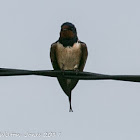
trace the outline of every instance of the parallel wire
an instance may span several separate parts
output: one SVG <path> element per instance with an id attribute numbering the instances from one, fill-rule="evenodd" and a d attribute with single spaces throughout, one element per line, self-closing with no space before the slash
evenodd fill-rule
<path id="1" fill-rule="evenodd" d="M 28 70 L 16 69 L 0 68 L 0 76 L 15 76 L 32 75 L 45 76 L 54 77 L 58 77 L 60 76 L 64 78 L 74 79 L 85 80 L 118 80 L 125 81 L 136 82 L 140 82 L 140 75 L 108 75 L 96 73 L 87 72 L 83 72 L 67 71 L 50 70 Z"/>

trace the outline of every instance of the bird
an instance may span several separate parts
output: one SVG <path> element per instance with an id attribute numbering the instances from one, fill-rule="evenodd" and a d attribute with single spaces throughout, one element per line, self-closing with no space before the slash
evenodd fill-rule
<path id="1" fill-rule="evenodd" d="M 66 22 L 61 25 L 60 35 L 59 39 L 55 42 L 51 44 L 50 53 L 50 57 L 52 65 L 54 70 L 59 70 L 63 72 L 67 70 L 77 71 L 75 72 L 78 73 L 79 71 L 82 72 L 85 66 L 86 61 L 88 56 L 88 52 L 87 45 L 83 42 L 78 39 L 77 32 L 75 25 L 70 22 Z M 65 94 L 68 96 L 69 102 L 70 107 L 69 112 L 73 112 L 72 106 L 71 103 L 71 97 L 72 91 L 77 84 L 78 83 L 78 79 L 67 79 L 61 76 L 58 76 L 57 78 L 60 85 Z"/>

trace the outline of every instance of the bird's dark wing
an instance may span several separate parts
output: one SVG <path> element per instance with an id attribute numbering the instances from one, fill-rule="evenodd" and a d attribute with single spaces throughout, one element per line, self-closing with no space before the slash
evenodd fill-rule
<path id="1" fill-rule="evenodd" d="M 52 65 L 54 70 L 60 70 L 60 68 L 58 64 L 56 54 L 56 50 L 57 44 L 55 43 L 54 42 L 51 46 L 50 53 L 50 57 Z M 67 95 L 70 94 L 70 90 L 67 86 L 67 79 L 63 78 L 60 76 L 57 77 L 57 78 L 61 87 L 63 90 Z"/>
<path id="2" fill-rule="evenodd" d="M 79 66 L 79 71 L 83 71 L 87 58 L 88 54 L 88 52 L 86 44 L 84 42 L 80 42 L 81 44 L 81 48 L 82 54 Z"/>
<path id="3" fill-rule="evenodd" d="M 55 71 L 56 70 L 60 70 L 59 66 L 57 62 L 56 54 L 56 50 L 57 44 L 55 43 L 54 42 L 51 46 L 50 53 L 50 57 L 52 65 Z"/>
<path id="4" fill-rule="evenodd" d="M 79 42 L 81 45 L 81 49 L 82 53 L 80 63 L 78 69 L 79 71 L 83 71 L 87 58 L 88 54 L 88 52 L 86 44 L 83 42 L 79 41 Z M 70 90 L 74 89 L 74 88 L 77 84 L 79 80 L 75 79 L 71 79 L 71 85 L 70 83 L 69 88 Z M 63 90 L 64 90 L 64 89 L 63 88 Z M 65 88 L 65 90 L 66 90 L 66 89 Z"/>

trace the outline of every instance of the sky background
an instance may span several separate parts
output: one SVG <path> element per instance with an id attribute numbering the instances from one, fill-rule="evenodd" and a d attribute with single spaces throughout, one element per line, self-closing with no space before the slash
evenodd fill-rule
<path id="1" fill-rule="evenodd" d="M 97 0 L 99 1 L 91 0 L 82 1 L 80 0 L 73 0 L 69 1 L 63 0 L 56 1 L 52 0 L 0 0 L 0 68 L 8 68 L 34 70 L 52 70 L 49 54 L 51 44 L 56 41 L 59 37 L 60 28 L 61 24 L 67 21 L 71 22 L 76 25 L 79 39 L 87 44 L 89 53 L 87 62 L 85 67 L 85 71 L 107 74 L 128 74 L 140 75 L 140 18 L 140 1 L 136 0 Z M 5 140 L 26 140 L 31 139 L 43 140 L 48 139 L 57 140 L 92 140 L 140 140 L 140 83 L 117 81 L 109 80 L 111 81 L 80 81 L 72 93 L 72 105 L 74 112 L 72 113 L 69 112 L 69 104 L 67 96 L 63 92 L 55 78 L 36 76 L 18 76 L 13 77 L 0 77 L 0 139 Z M 57 134 L 51 138 L 47 138 L 47 132 L 54 132 Z M 7 135 L 12 133 L 21 134 L 14 137 Z M 42 133 L 40 137 L 34 135 L 38 133 Z"/>

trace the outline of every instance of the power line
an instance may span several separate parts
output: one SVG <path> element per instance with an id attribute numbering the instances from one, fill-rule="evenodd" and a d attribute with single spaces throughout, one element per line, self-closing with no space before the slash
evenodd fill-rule
<path id="1" fill-rule="evenodd" d="M 51 70 L 28 70 L 16 69 L 0 68 L 0 76 L 15 76 L 32 75 L 44 76 L 55 77 L 62 76 L 64 78 L 74 79 L 85 80 L 118 80 L 125 81 L 136 82 L 140 82 L 140 75 L 108 75 L 96 73 L 86 72 L 78 72 L 78 73 L 74 71 L 67 71 Z"/>

